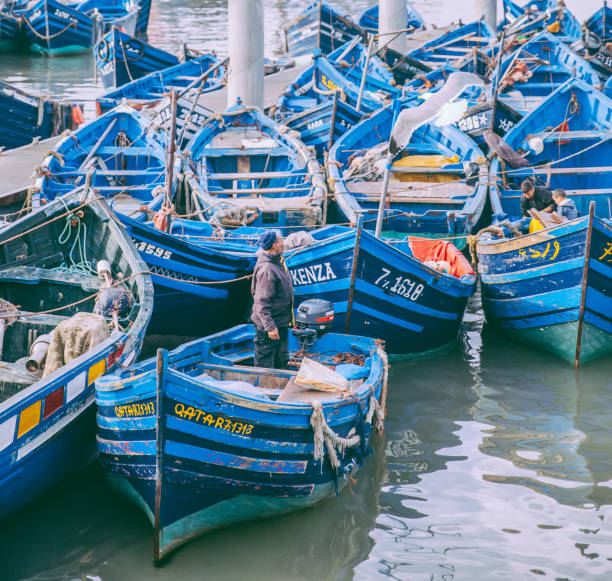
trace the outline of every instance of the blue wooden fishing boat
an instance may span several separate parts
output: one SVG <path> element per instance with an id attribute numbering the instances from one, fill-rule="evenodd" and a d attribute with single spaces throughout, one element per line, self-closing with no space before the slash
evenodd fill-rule
<path id="1" fill-rule="evenodd" d="M 43 97 L 31 95 L 0 80 L 0 149 L 5 148 L 10 149 L 31 143 L 36 138 L 44 139 L 61 133 L 66 129 L 75 126 L 73 119 L 73 105 L 61 103 Z"/>
<path id="2" fill-rule="evenodd" d="M 144 266 L 129 238 L 116 222 L 105 204 L 77 190 L 4 228 L 1 235 L 0 290 L 2 317 L 0 337 L 1 366 L 0 371 L 0 517 L 11 513 L 90 461 L 95 456 L 94 379 L 119 365 L 133 362 L 138 355 L 152 309 L 152 285 Z M 127 308 L 116 314 L 116 324 L 109 333 L 107 318 L 91 312 L 101 307 L 105 314 L 109 297 L 119 299 Z M 66 344 L 62 350 L 62 329 L 90 348 L 73 350 Z M 104 290 L 107 275 L 123 283 Z M 95 296 L 102 289 L 100 297 L 94 308 Z"/>
<path id="3" fill-rule="evenodd" d="M 582 29 L 581 46 L 576 48 L 580 55 L 587 59 L 599 75 L 602 80 L 607 80 L 612 73 L 612 52 L 609 44 L 612 39 L 612 9 L 608 7 L 607 2 L 604 0 L 603 7 L 593 14 L 584 24 Z"/>
<path id="4" fill-rule="evenodd" d="M 322 231 L 315 243 L 286 254 L 286 263 L 291 273 L 297 305 L 303 300 L 318 298 L 332 301 L 335 311 L 334 330 L 349 333 L 365 332 L 369 335 L 384 340 L 388 352 L 396 354 L 423 354 L 442 348 L 455 341 L 459 334 L 468 299 L 475 292 L 476 276 L 468 261 L 454 245 L 446 241 L 407 236 L 400 240 L 387 241 L 377 238 L 367 230 L 333 226 L 340 231 L 332 236 L 325 236 Z"/>
<path id="5" fill-rule="evenodd" d="M 122 86 L 129 82 L 142 77 L 152 72 L 161 70 L 179 64 L 179 58 L 172 54 L 152 46 L 137 37 L 131 36 L 114 27 L 100 39 L 94 51 L 98 73 L 106 90 Z"/>
<path id="6" fill-rule="evenodd" d="M 477 246 L 483 301 L 488 322 L 539 348 L 551 351 L 577 365 L 612 352 L 612 327 L 610 318 L 611 268 L 609 262 L 612 245 L 610 172 L 612 101 L 595 89 L 575 79 L 567 82 L 514 128 L 506 137 L 507 144 L 514 149 L 523 148 L 530 167 L 513 168 L 496 158 L 491 163 L 491 203 L 499 226 L 496 233 L 501 239 L 481 240 Z M 520 182 L 530 176 L 536 184 L 565 190 L 583 216 L 569 223 L 532 211 L 533 218 L 520 219 Z M 522 235 L 512 238 L 511 231 Z M 510 231 L 505 225 L 510 218 Z"/>
<path id="7" fill-rule="evenodd" d="M 500 327 L 507 333 L 541 350 L 550 351 L 577 366 L 593 359 L 612 354 L 612 223 L 592 214 L 516 238 L 505 237 L 500 239 L 480 240 L 477 247 L 483 304 L 487 323 Z"/>
<path id="8" fill-rule="evenodd" d="M 0 51 L 11 51 L 19 49 L 24 41 L 23 36 L 20 16 L 27 6 L 28 2 L 23 0 L 5 0 L 0 5 Z"/>
<path id="9" fill-rule="evenodd" d="M 365 10 L 360 16 L 358 24 L 367 32 L 372 32 L 377 34 L 379 29 L 379 6 L 377 4 Z M 416 9 L 407 1 L 407 19 L 405 27 L 408 33 L 425 28 L 425 23 L 423 19 Z"/>
<path id="10" fill-rule="evenodd" d="M 588 62 L 547 31 L 543 31 L 510 54 L 503 58 L 500 71 L 499 98 L 515 110 L 523 114 L 535 108 L 557 88 L 571 78 L 578 78 L 593 86 L 600 86 L 600 81 L 598 75 Z"/>
<path id="11" fill-rule="evenodd" d="M 290 348 L 296 364 L 310 357 L 352 379 L 348 391 L 315 391 L 296 384 L 296 371 L 252 367 L 254 327 L 243 325 L 188 343 L 171 352 L 159 349 L 158 356 L 96 383 L 98 442 L 101 463 L 112 485 L 143 508 L 154 527 L 154 562 L 158 563 L 171 552 L 198 535 L 218 527 L 252 519 L 275 516 L 305 508 L 337 495 L 357 472 L 370 453 L 369 442 L 374 428 L 382 430 L 387 377 L 386 354 L 375 340 L 363 337 L 325 334 L 303 350 L 295 337 L 290 336 Z M 347 357 L 358 363 L 340 364 Z"/>
<path id="12" fill-rule="evenodd" d="M 365 31 L 348 16 L 343 14 L 325 2 L 319 0 L 314 2 L 303 11 L 294 19 L 284 26 L 285 44 L 285 51 L 292 56 L 298 56 L 312 53 L 315 48 L 325 55 L 329 54 L 354 37 L 358 36 L 365 40 Z"/>
<path id="13" fill-rule="evenodd" d="M 564 2 L 557 0 L 535 0 L 521 6 L 511 0 L 503 0 L 504 14 L 504 20 L 499 27 L 505 30 L 506 38 L 517 37 L 524 37 L 546 30 L 562 42 L 571 44 L 580 39 L 581 33 L 581 25 L 574 15 L 567 8 Z"/>
<path id="14" fill-rule="evenodd" d="M 610 159 L 612 155 L 612 142 L 609 138 L 612 125 L 612 100 L 596 89 L 577 79 L 571 79 L 555 91 L 536 109 L 518 123 L 505 137 L 506 144 L 514 151 L 524 151 L 525 167 L 515 167 L 496 156 L 492 161 L 490 168 L 491 181 L 490 192 L 493 213 L 496 220 L 520 219 L 521 181 L 528 177 L 535 180 L 536 185 L 544 185 L 552 189 L 563 188 L 574 201 L 578 211 L 584 215 L 588 212 L 590 201 L 596 202 L 596 216 L 611 218 L 612 189 L 610 185 Z"/>
<path id="15" fill-rule="evenodd" d="M 136 24 L 135 34 L 139 36 L 146 36 L 147 32 L 150 15 L 151 6 L 152 0 L 137 0 L 138 5 L 139 9 L 138 12 L 138 16 Z"/>
<path id="16" fill-rule="evenodd" d="M 86 184 L 108 199 L 112 209 L 118 213 L 144 220 L 148 214 L 159 210 L 163 204 L 166 167 L 166 136 L 156 128 L 149 118 L 126 105 L 122 105 L 62 139 L 44 159 L 34 184 L 32 203 L 36 207 L 63 195 L 78 186 Z M 175 165 L 178 171 L 179 164 L 178 159 Z"/>
<path id="17" fill-rule="evenodd" d="M 464 248 L 468 235 L 481 225 L 487 201 L 487 186 L 482 176 L 486 175 L 481 151 L 471 139 L 456 127 L 451 125 L 439 127 L 432 122 L 416 129 L 408 146 L 394 157 L 392 166 L 388 200 L 384 215 L 383 229 L 391 236 L 397 233 L 452 239 L 459 248 Z M 337 208 L 341 216 L 350 223 L 357 224 L 361 215 L 364 219 L 364 228 L 374 230 L 382 188 L 386 148 L 394 121 L 394 109 L 389 107 L 379 111 L 354 127 L 339 139 L 330 151 L 328 171 L 329 178 L 333 185 Z M 412 98 L 401 101 L 402 108 L 415 106 Z"/>
<path id="18" fill-rule="evenodd" d="M 437 68 L 445 64 L 452 64 L 456 61 L 472 54 L 473 49 L 485 49 L 495 38 L 495 33 L 484 20 L 479 20 L 450 31 L 424 44 L 418 48 L 408 53 L 409 57 L 426 65 L 431 68 Z"/>
<path id="19" fill-rule="evenodd" d="M 159 112 L 155 122 L 161 125 L 170 118 L 169 97 L 172 90 L 177 91 L 177 129 L 179 137 L 179 147 L 185 144 L 212 113 L 197 103 L 199 95 L 219 88 L 224 85 L 228 59 L 220 59 L 212 54 L 204 54 L 193 59 L 144 76 L 106 93 L 97 99 L 96 104 L 98 114 L 106 113 L 120 104 L 125 103 L 138 110 L 151 109 L 156 108 Z"/>
<path id="20" fill-rule="evenodd" d="M 378 109 L 394 96 L 399 96 L 400 92 L 391 85 L 391 75 L 384 72 L 382 62 L 374 60 L 368 70 L 373 72 L 374 76 L 367 76 L 361 92 L 361 84 L 365 55 L 358 53 L 350 57 L 355 47 L 346 46 L 347 50 L 339 51 L 335 56 L 335 61 L 319 55 L 314 60 L 313 65 L 301 74 L 295 81 L 284 88 L 274 107 L 274 115 L 276 120 L 299 132 L 301 140 L 308 146 L 314 147 L 319 160 L 323 159 L 324 152 L 329 150 L 335 139 L 342 135 L 365 115 Z"/>
<path id="21" fill-rule="evenodd" d="M 253 226 L 289 228 L 302 227 L 316 227 L 325 222 L 327 191 L 321 167 L 310 150 L 287 130 L 255 108 L 235 106 L 224 113 L 210 118 L 187 145 L 185 168 L 187 182 L 198 203 L 201 218 L 223 226 L 245 222 Z"/>
<path id="22" fill-rule="evenodd" d="M 29 46 L 30 51 L 48 56 L 76 53 L 91 49 L 102 36 L 108 27 L 112 25 L 123 28 L 130 34 L 134 34 L 138 15 L 138 5 L 124 0 L 88 0 L 73 4 L 65 4 L 57 0 L 40 0 L 30 6 L 22 15 L 26 40 Z"/>

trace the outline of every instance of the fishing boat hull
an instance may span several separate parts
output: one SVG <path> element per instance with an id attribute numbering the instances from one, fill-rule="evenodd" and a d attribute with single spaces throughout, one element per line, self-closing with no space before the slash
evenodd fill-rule
<path id="1" fill-rule="evenodd" d="M 12 14 L 0 9 L 0 51 L 11 51 L 19 48 L 23 40 L 21 25 L 19 19 Z"/>
<path id="2" fill-rule="evenodd" d="M 144 224 L 121 214 L 121 220 L 152 276 L 155 295 L 155 309 L 148 329 L 151 334 L 172 334 L 186 336 L 194 336 L 216 332 L 230 325 L 241 323 L 248 319 L 250 304 L 250 277 L 257 258 L 253 240 L 250 253 L 247 246 L 239 252 L 231 251 L 220 239 L 216 245 L 207 224 L 175 221 L 171 233 L 154 228 L 152 224 Z M 198 225 L 204 227 L 200 231 Z"/>
<path id="3" fill-rule="evenodd" d="M 88 50 L 101 38 L 107 25 L 113 24 L 133 34 L 139 10 L 129 9 L 120 2 L 112 0 L 99 6 L 92 0 L 78 5 L 67 5 L 54 0 L 40 0 L 23 14 L 25 36 L 31 52 L 49 56 L 73 54 Z"/>
<path id="4" fill-rule="evenodd" d="M 573 364 L 580 364 L 612 353 L 612 224 L 599 218 L 586 216 L 558 226 L 513 239 L 478 244 L 478 253 L 483 305 L 487 322 L 522 341 L 539 349 L 551 352 Z"/>
<path id="5" fill-rule="evenodd" d="M 123 85 L 148 74 L 178 64 L 179 60 L 175 55 L 154 47 L 137 38 L 128 35 L 113 27 L 98 43 L 95 48 L 96 65 L 105 90 L 109 90 Z"/>
<path id="6" fill-rule="evenodd" d="M 9 149 L 19 147 L 30 143 L 36 138 L 44 139 L 56 135 L 73 126 L 72 106 L 68 104 L 63 104 L 39 97 L 35 97 L 7 84 L 0 81 L 0 146 Z"/>
<path id="7" fill-rule="evenodd" d="M 152 0 L 138 0 L 138 4 L 139 8 L 138 13 L 138 17 L 136 23 L 135 34 L 141 36 L 146 36 L 149 22 Z"/>
<path id="8" fill-rule="evenodd" d="M 284 28 L 286 52 L 293 56 L 311 54 L 314 49 L 318 49 L 324 54 L 329 54 L 356 36 L 364 37 L 364 30 L 346 16 L 340 14 L 325 2 L 316 1 Z"/>
<path id="9" fill-rule="evenodd" d="M 19 317 L 3 330 L 2 396 L 0 407 L 0 517 L 13 512 L 71 473 L 89 462 L 96 451 L 92 437 L 94 426 L 94 379 L 120 364 L 133 362 L 139 353 L 152 308 L 152 285 L 148 276 L 137 274 L 145 269 L 129 239 L 115 222 L 108 208 L 95 200 L 85 204 L 81 192 L 75 192 L 20 220 L 4 229 L 2 235 L 5 252 L 0 270 L 0 293 L 4 300 L 20 300 Z M 128 318 L 131 325 L 128 330 L 116 329 L 105 339 L 45 376 L 29 376 L 15 353 L 23 341 L 31 342 L 81 310 L 91 311 L 97 287 L 95 277 L 77 270 L 57 272 L 52 266 L 61 267 L 63 257 L 68 263 L 78 256 L 70 251 L 71 245 L 77 243 L 97 254 L 97 258 L 108 260 L 114 275 L 121 271 L 126 278 L 125 285 L 133 292 L 136 302 Z M 75 227 L 72 233 L 63 223 L 67 220 L 82 221 L 88 228 Z M 45 314 L 50 307 L 54 314 Z M 72 303 L 84 297 L 78 305 Z"/>
<path id="10" fill-rule="evenodd" d="M 379 5 L 374 5 L 364 11 L 361 15 L 358 23 L 364 30 L 377 34 L 379 30 Z M 421 16 L 411 4 L 407 2 L 407 19 L 405 28 L 409 33 L 425 27 L 425 23 Z"/>
<path id="11" fill-rule="evenodd" d="M 241 325 L 223 333 L 187 344 L 170 354 L 160 350 L 157 360 L 149 360 L 136 368 L 137 377 L 98 382 L 96 396 L 98 407 L 98 445 L 101 463 L 111 482 L 144 510 L 154 526 L 154 558 L 157 563 L 179 546 L 211 529 L 251 519 L 275 516 L 308 507 L 340 492 L 358 471 L 368 455 L 375 401 L 381 399 L 385 372 L 385 362 L 373 340 L 353 336 L 341 345 L 368 356 L 371 368 L 364 382 L 352 398 L 322 397 L 319 409 L 330 429 L 341 437 L 357 432 L 359 440 L 339 455 L 336 469 L 325 459 L 315 459 L 314 406 L 308 399 L 286 403 L 279 393 L 293 372 L 232 365 L 217 348 L 222 340 L 241 347 L 246 339 L 252 344 L 255 332 L 252 326 Z M 245 396 L 210 386 L 196 377 L 193 370 L 203 355 L 211 354 L 214 366 L 204 364 L 202 368 L 223 379 L 238 378 L 276 387 L 278 400 L 251 391 Z M 178 370 L 179 358 L 195 362 Z M 292 336 L 291 350 L 298 348 Z"/>
<path id="12" fill-rule="evenodd" d="M 441 348 L 455 341 L 459 333 L 468 299 L 474 292 L 476 276 L 468 275 L 460 279 L 434 271 L 412 256 L 408 242 L 390 244 L 378 239 L 364 229 L 359 234 L 353 229 L 344 234 L 322 241 L 289 255 L 286 262 L 292 277 L 296 304 L 311 298 L 323 298 L 333 302 L 335 312 L 334 329 L 340 332 L 357 333 L 367 331 L 368 335 L 384 340 L 388 352 L 394 354 L 424 354 Z M 468 263 L 466 271 L 472 272 Z"/>

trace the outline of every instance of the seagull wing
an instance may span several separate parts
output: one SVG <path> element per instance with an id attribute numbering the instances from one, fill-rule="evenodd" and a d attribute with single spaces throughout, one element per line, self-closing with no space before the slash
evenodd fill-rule
<path id="1" fill-rule="evenodd" d="M 422 105 L 401 111 L 392 130 L 390 140 L 390 155 L 395 155 L 407 145 L 416 129 L 437 117 L 444 105 L 457 98 L 467 88 L 471 86 L 485 86 L 484 81 L 476 74 L 464 72 L 452 72 L 446 82 L 438 92 L 432 94 Z"/>

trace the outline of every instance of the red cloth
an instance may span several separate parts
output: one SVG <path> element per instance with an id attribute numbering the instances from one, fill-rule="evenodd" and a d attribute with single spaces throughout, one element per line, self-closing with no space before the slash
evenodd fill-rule
<path id="1" fill-rule="evenodd" d="M 429 261 L 445 261 L 449 263 L 451 268 L 450 274 L 456 278 L 460 278 L 464 275 L 475 275 L 475 272 L 466 258 L 453 244 L 445 240 L 424 238 L 409 236 L 408 240 L 413 256 L 422 262 Z"/>

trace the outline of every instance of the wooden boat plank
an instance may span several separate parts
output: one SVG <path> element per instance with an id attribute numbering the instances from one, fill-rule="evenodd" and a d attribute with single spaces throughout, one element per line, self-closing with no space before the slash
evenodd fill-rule
<path id="1" fill-rule="evenodd" d="M 453 183 L 441 184 L 429 182 L 390 182 L 388 189 L 389 194 L 399 199 L 403 197 L 403 195 L 407 198 L 417 198 L 423 201 L 429 201 L 435 199 L 444 199 L 444 203 L 464 203 L 466 197 L 472 193 L 473 188 L 463 183 Z M 363 194 L 367 196 L 374 196 L 379 197 L 382 189 L 382 182 L 346 182 L 347 188 L 350 193 Z M 461 197 L 461 199 L 453 199 L 457 197 Z"/>

